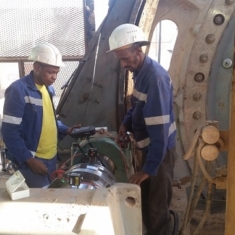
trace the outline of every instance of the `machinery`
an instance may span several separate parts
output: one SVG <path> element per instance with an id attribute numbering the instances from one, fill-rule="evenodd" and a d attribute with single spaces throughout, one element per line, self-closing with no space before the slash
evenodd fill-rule
<path id="1" fill-rule="evenodd" d="M 74 129 L 70 136 L 77 141 L 72 143 L 71 152 L 71 156 L 55 173 L 55 180 L 51 183 L 50 188 L 67 187 L 81 189 L 95 189 L 104 187 L 106 188 L 118 182 L 127 182 L 129 176 L 134 172 L 132 158 L 132 150 L 131 143 L 128 137 L 124 143 L 125 147 L 118 146 L 115 140 L 115 133 L 108 133 L 107 127 L 96 128 L 92 126 L 83 127 Z"/>

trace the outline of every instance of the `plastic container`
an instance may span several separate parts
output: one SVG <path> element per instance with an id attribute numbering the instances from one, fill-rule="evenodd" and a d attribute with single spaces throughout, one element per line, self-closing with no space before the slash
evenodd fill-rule
<path id="1" fill-rule="evenodd" d="M 21 173 L 19 172 L 21 171 L 16 171 L 6 182 L 6 188 L 12 200 L 15 200 L 27 197 L 29 197 L 29 189 L 26 183 L 25 184 L 25 179 Z"/>

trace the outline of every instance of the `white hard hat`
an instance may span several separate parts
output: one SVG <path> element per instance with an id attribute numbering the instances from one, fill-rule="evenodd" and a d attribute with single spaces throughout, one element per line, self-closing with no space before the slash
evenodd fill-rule
<path id="1" fill-rule="evenodd" d="M 58 67 L 65 66 L 65 65 L 62 60 L 62 56 L 58 49 L 53 45 L 49 43 L 41 43 L 32 48 L 30 56 L 27 58 L 30 60 L 37 61 L 46 64 Z"/>
<path id="2" fill-rule="evenodd" d="M 151 43 L 145 39 L 145 36 L 142 30 L 137 26 L 133 24 L 130 24 L 126 23 L 128 24 L 123 24 L 115 28 L 109 38 L 109 44 L 110 50 L 107 52 L 112 51 L 119 49 L 125 48 L 132 45 L 133 43 L 138 42 L 142 42 L 142 46 L 144 45 L 148 45 Z"/>

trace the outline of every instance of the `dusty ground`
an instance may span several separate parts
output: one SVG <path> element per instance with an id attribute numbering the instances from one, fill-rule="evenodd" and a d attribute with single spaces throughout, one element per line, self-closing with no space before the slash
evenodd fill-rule
<path id="1" fill-rule="evenodd" d="M 201 231 L 198 235 L 224 235 L 225 213 L 225 204 L 222 200 L 212 205 L 211 212 L 206 221 Z M 178 231 L 182 226 L 187 205 L 188 190 L 190 185 L 190 182 L 185 185 L 181 185 L 181 188 L 174 187 L 174 192 L 173 199 L 171 205 L 171 209 L 177 212 L 179 219 Z M 184 235 L 193 235 L 203 215 L 205 204 L 203 200 L 199 201 L 199 205 L 194 212 L 191 221 L 190 226 L 188 226 L 186 230 Z M 0 166 L 0 188 L 5 187 L 5 183 L 7 179 L 11 176 L 5 172 L 1 172 L 1 164 Z"/>
<path id="2" fill-rule="evenodd" d="M 198 235 L 224 235 L 225 219 L 225 201 L 217 201 L 214 203 L 212 203 L 210 213 L 205 222 L 203 227 Z M 179 230 L 181 229 L 183 222 L 187 205 L 188 186 L 189 188 L 190 184 L 190 182 L 186 185 L 182 185 L 180 189 L 175 187 L 174 188 L 174 194 L 171 207 L 178 213 L 179 219 Z M 193 214 L 190 225 L 187 229 L 184 235 L 193 235 L 203 216 L 204 211 L 205 207 L 205 200 L 200 200 L 196 209 Z"/>

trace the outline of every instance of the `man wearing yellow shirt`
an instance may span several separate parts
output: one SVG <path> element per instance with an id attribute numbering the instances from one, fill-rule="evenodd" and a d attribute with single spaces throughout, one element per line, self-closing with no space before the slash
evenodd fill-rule
<path id="1" fill-rule="evenodd" d="M 70 135 L 73 128 L 80 126 L 76 125 L 69 128 L 56 119 L 52 98 L 53 94 L 51 85 L 55 82 L 56 78 L 61 66 L 64 66 L 60 52 L 55 46 L 49 43 L 43 43 L 34 47 L 31 52 L 29 59 L 34 61 L 33 68 L 30 74 L 12 83 L 7 89 L 5 93 L 5 99 L 1 132 L 2 132 L 4 142 L 7 148 L 8 154 L 8 158 L 12 161 L 14 168 L 22 173 L 28 186 L 32 188 L 36 188 L 47 187 L 51 181 L 51 174 L 56 170 L 57 152 L 57 146 L 58 136 Z"/>

